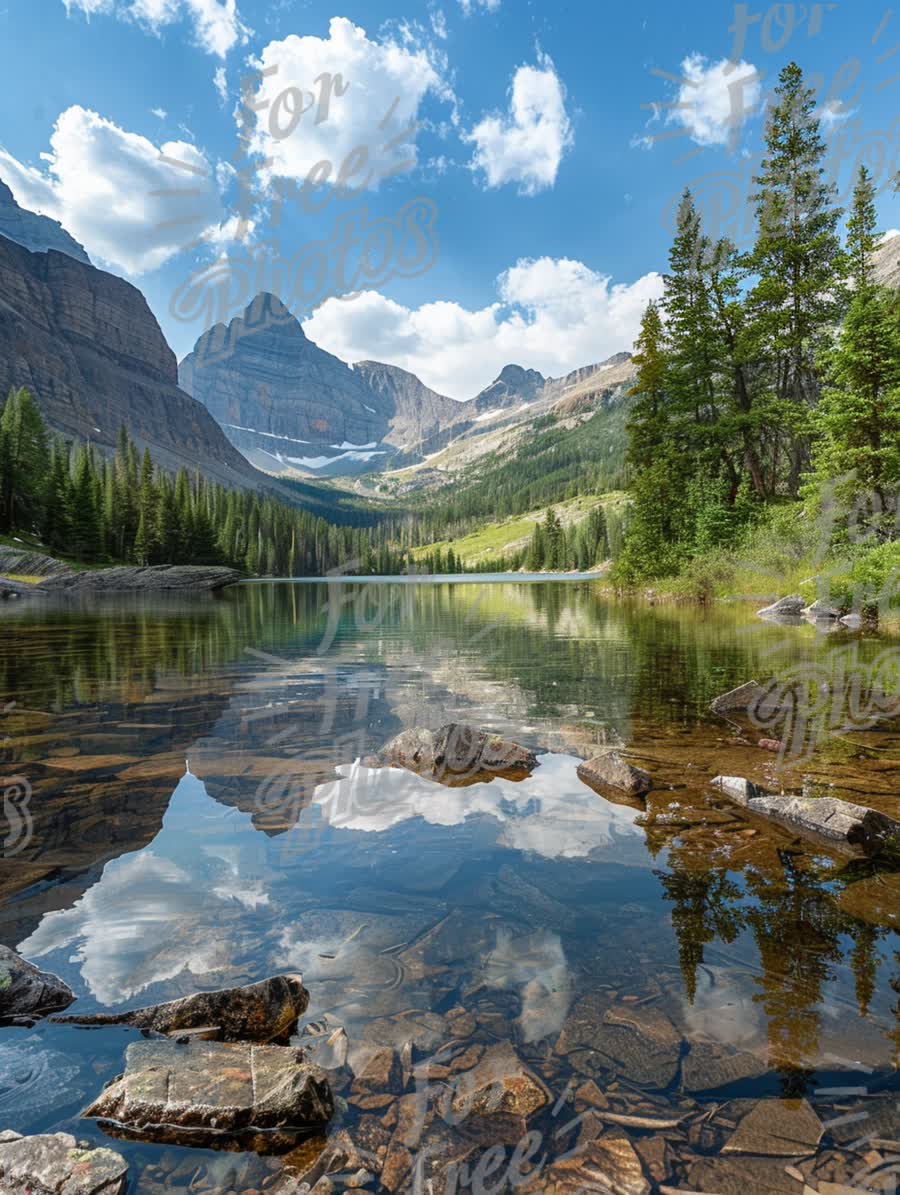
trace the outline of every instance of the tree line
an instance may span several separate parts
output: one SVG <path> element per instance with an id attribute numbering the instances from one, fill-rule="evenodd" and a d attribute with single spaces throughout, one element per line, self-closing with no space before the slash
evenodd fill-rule
<path id="1" fill-rule="evenodd" d="M 148 564 L 210 564 L 234 566 L 251 575 L 294 576 L 323 575 L 330 570 L 385 575 L 406 571 L 406 556 L 393 545 L 397 529 L 388 520 L 371 527 L 336 526 L 319 516 L 254 491 L 230 489 L 182 469 L 174 476 L 156 467 L 147 448 L 140 454 L 123 427 L 113 457 L 104 456 L 88 443 L 74 444 L 50 435 L 38 406 L 27 389 L 11 391 L 0 411 L 0 533 L 36 536 L 49 550 L 85 564 L 117 563 Z"/>
<path id="2" fill-rule="evenodd" d="M 711 239 L 689 190 L 681 200 L 662 301 L 646 308 L 636 349 L 635 403 L 629 420 L 627 453 L 633 509 L 616 576 L 626 583 L 677 574 L 686 560 L 718 545 L 732 545 L 767 507 L 799 498 L 813 520 L 828 506 L 831 541 L 853 534 L 875 545 L 897 540 L 900 475 L 900 310 L 896 296 L 875 283 L 871 259 L 877 243 L 874 182 L 865 167 L 858 172 L 844 246 L 838 231 L 844 214 L 835 201 L 836 188 L 825 181 L 825 152 L 814 91 L 806 86 L 801 69 L 792 63 L 783 69 L 765 132 L 766 154 L 755 182 L 756 240 L 750 252 L 740 253 L 728 239 Z"/>

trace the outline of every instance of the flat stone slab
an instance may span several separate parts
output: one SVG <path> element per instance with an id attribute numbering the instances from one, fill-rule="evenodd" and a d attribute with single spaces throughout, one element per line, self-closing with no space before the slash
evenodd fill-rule
<path id="1" fill-rule="evenodd" d="M 58 976 L 42 971 L 7 947 L 0 946 L 0 1024 L 18 1024 L 29 1026 L 36 1020 L 68 1007 L 76 998 L 71 990 Z"/>
<path id="2" fill-rule="evenodd" d="M 900 823 L 878 811 L 833 797 L 807 797 L 795 795 L 773 795 L 741 777 L 719 776 L 711 784 L 751 813 L 768 818 L 802 835 L 843 848 L 852 847 L 868 855 L 877 855 L 893 841 L 900 841 Z"/>
<path id="3" fill-rule="evenodd" d="M 267 1136 L 279 1138 L 320 1128 L 333 1116 L 334 1103 L 326 1072 L 305 1062 L 299 1049 L 267 1045 L 155 1039 L 132 1043 L 127 1049 L 125 1074 L 111 1083 L 82 1115 L 98 1119 L 107 1131 L 128 1130 L 127 1134 L 155 1141 L 233 1149 L 233 1141 L 258 1147 Z"/>
<path id="4" fill-rule="evenodd" d="M 100 570 L 61 574 L 49 578 L 41 584 L 45 593 L 60 594 L 142 592 L 206 592 L 218 590 L 242 579 L 242 574 L 234 569 L 216 566 L 123 566 Z"/>
<path id="5" fill-rule="evenodd" d="M 280 975 L 247 986 L 197 993 L 178 1000 L 118 1014 L 68 1015 L 53 1020 L 84 1025 L 127 1025 L 168 1035 L 201 1030 L 217 1040 L 236 1042 L 287 1042 L 296 1029 L 298 1019 L 308 1008 L 309 994 L 299 975 Z"/>
<path id="6" fill-rule="evenodd" d="M 758 1156 L 783 1157 L 809 1156 L 815 1153 L 824 1132 L 824 1127 L 818 1116 L 806 1100 L 772 1100 L 761 1100 L 742 1120 L 723 1148 L 723 1154 L 746 1154 Z"/>
<path id="7" fill-rule="evenodd" d="M 33 1136 L 22 1136 L 11 1131 L 0 1132 L 0 1195 L 124 1195 L 127 1183 L 127 1165 L 120 1155 L 107 1148 L 82 1148 L 73 1136 L 63 1133 Z"/>

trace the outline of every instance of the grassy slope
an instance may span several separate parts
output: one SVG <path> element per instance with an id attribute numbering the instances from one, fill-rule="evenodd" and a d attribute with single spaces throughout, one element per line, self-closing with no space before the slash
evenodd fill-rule
<path id="1" fill-rule="evenodd" d="M 436 542 L 414 550 L 413 557 L 418 560 L 439 548 L 445 555 L 449 547 L 468 565 L 510 554 L 527 546 L 537 522 L 542 521 L 546 513 L 546 508 L 540 508 L 527 514 L 498 522 L 484 524 L 475 531 L 459 539 Z M 595 507 L 620 503 L 624 496 L 618 493 L 600 495 L 585 495 L 555 504 L 553 508 L 566 528 L 570 528 L 581 522 Z"/>

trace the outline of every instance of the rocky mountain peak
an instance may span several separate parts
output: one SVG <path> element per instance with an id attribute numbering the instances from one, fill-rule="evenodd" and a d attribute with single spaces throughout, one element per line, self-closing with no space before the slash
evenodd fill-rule
<path id="1" fill-rule="evenodd" d="M 92 264 L 83 247 L 56 221 L 46 216 L 34 213 L 20 207 L 8 185 L 0 179 L 0 234 L 10 240 L 33 252 L 58 251 L 86 264 Z"/>

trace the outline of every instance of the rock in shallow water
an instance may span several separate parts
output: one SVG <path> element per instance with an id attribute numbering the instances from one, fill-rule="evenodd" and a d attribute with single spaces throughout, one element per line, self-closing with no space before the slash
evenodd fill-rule
<path id="1" fill-rule="evenodd" d="M 107 1148 L 87 1149 L 79 1147 L 74 1137 L 63 1133 L 26 1137 L 7 1130 L 0 1133 L 0 1195 L 45 1195 L 124 1195 L 127 1181 L 127 1166 L 121 1156 Z"/>
<path id="2" fill-rule="evenodd" d="M 608 787 L 633 795 L 643 795 L 653 787 L 652 778 L 644 771 L 628 763 L 619 752 L 610 751 L 602 753 L 579 765 L 576 773 L 584 783 L 601 791 Z"/>
<path id="3" fill-rule="evenodd" d="M 411 728 L 402 732 L 383 747 L 375 758 L 376 765 L 401 767 L 451 786 L 467 784 L 506 775 L 516 778 L 529 774 L 537 765 L 537 758 L 532 751 L 516 743 L 460 723 L 448 723 L 436 731 L 420 728 Z"/>
<path id="4" fill-rule="evenodd" d="M 0 1024 L 16 1024 L 31 1026 L 36 1020 L 68 1007 L 76 998 L 70 988 L 56 976 L 42 971 L 7 947 L 0 946 Z"/>
<path id="5" fill-rule="evenodd" d="M 304 1062 L 301 1050 L 278 1046 L 155 1039 L 132 1043 L 127 1049 L 125 1075 L 111 1083 L 82 1115 L 100 1120 L 104 1129 L 154 1141 L 222 1148 L 245 1146 L 264 1153 L 268 1143 L 280 1149 L 291 1143 L 292 1135 L 320 1128 L 333 1116 L 334 1102 L 325 1071 Z"/>
<path id="6" fill-rule="evenodd" d="M 282 974 L 248 986 L 199 993 L 174 1001 L 118 1014 L 55 1017 L 56 1021 L 86 1025 L 127 1025 L 174 1036 L 180 1031 L 205 1031 L 210 1039 L 234 1042 L 287 1042 L 296 1029 L 298 1019 L 308 1008 L 309 995 L 299 976 Z"/>

